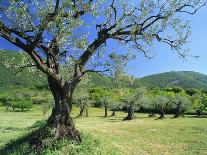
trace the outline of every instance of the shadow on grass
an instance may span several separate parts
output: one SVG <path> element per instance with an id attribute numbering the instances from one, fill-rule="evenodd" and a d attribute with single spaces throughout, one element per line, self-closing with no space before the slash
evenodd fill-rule
<path id="1" fill-rule="evenodd" d="M 33 141 L 31 137 L 33 137 L 35 133 L 39 131 L 44 131 L 48 129 L 43 126 L 45 122 L 38 121 L 35 123 L 30 127 L 27 129 L 32 129 L 32 130 L 23 136 L 12 141 L 5 145 L 4 147 L 0 148 L 0 155 L 12 155 L 10 154 L 19 155 L 36 155 L 57 154 L 63 154 L 62 149 L 63 147 L 64 154 L 93 154 L 93 152 L 95 152 L 100 151 L 96 148 L 99 148 L 99 141 L 95 139 L 91 136 L 89 134 L 85 134 L 81 133 L 81 137 L 82 141 L 80 144 L 75 141 L 67 139 L 55 139 L 54 137 L 50 137 L 50 135 L 47 135 L 46 140 L 45 138 L 42 144 L 41 142 L 41 147 L 37 147 L 33 145 Z"/>
<path id="2" fill-rule="evenodd" d="M 36 128 L 36 130 L 44 127 L 46 123 L 46 121 L 42 120 L 44 121 L 38 121 L 36 122 L 31 126 L 27 128 L 18 128 L 10 127 L 3 130 L 5 130 L 12 131 L 10 130 L 14 131 L 27 130 L 31 130 L 30 132 L 25 135 L 14 140 L 12 140 L 8 143 L 2 148 L 0 148 L 0 155 L 9 155 L 13 152 L 11 151 L 15 151 L 20 149 L 20 150 L 18 155 L 21 155 L 21 149 L 24 149 L 25 146 L 26 148 L 26 144 L 28 144 L 28 143 L 30 139 L 30 138 L 35 131 Z M 24 154 L 30 154 L 35 150 L 31 149 L 27 149 L 27 150 L 25 149 L 23 155 Z"/>
<path id="3" fill-rule="evenodd" d="M 31 126 L 26 129 L 32 130 L 30 129 L 43 128 L 46 124 L 47 123 L 46 120 L 40 120 L 42 121 L 37 121 Z"/>
<path id="4" fill-rule="evenodd" d="M 100 118 L 107 118 L 103 116 L 104 115 L 100 116 L 101 115 L 97 116 L 91 116 L 89 117 Z"/>
<path id="5" fill-rule="evenodd" d="M 191 118 L 207 118 L 207 115 L 195 116 L 197 115 L 187 115 L 184 117 Z"/>
<path id="6" fill-rule="evenodd" d="M 166 118 L 164 117 L 159 117 L 155 118 L 155 120 L 164 120 Z"/>
<path id="7" fill-rule="evenodd" d="M 29 137 L 30 137 L 32 133 L 29 134 L 24 136 L 17 139 L 11 141 L 2 148 L 0 148 L 0 154 L 3 155 L 10 155 L 12 152 L 12 150 L 18 150 L 22 145 L 22 144 L 26 143 L 29 139 Z M 28 152 L 25 152 L 29 154 L 30 153 L 31 153 L 29 149 L 28 148 Z"/>
<path id="8" fill-rule="evenodd" d="M 15 131 L 19 131 L 24 130 L 24 128 L 12 127 L 6 127 L 8 128 L 4 128 L 0 129 L 0 131 L 4 132 Z"/>
<path id="9" fill-rule="evenodd" d="M 123 118 L 110 118 L 106 120 L 109 122 L 123 122 Z"/>

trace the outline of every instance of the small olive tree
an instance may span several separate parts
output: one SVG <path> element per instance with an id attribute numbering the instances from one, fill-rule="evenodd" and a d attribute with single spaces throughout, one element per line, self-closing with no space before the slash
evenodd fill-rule
<path id="1" fill-rule="evenodd" d="M 138 109 L 143 101 L 146 90 L 145 88 L 139 88 L 135 90 L 136 91 L 126 96 L 122 99 L 123 102 L 125 107 L 127 107 L 127 111 L 128 115 L 122 120 L 130 120 L 134 119 L 134 113 L 135 109 Z"/>
<path id="2" fill-rule="evenodd" d="M 186 94 L 180 93 L 179 94 L 175 94 L 173 97 L 173 100 L 172 101 L 175 106 L 175 113 L 174 118 L 178 118 L 179 117 L 184 116 L 184 112 L 188 109 L 189 109 L 189 108 L 191 104 L 189 99 L 187 95 L 186 97 Z"/>
<path id="3" fill-rule="evenodd" d="M 90 93 L 89 95 L 90 89 L 91 89 L 93 84 L 92 83 L 91 78 L 92 77 L 86 74 L 82 79 L 82 80 L 78 85 L 74 93 L 74 100 L 76 104 L 80 107 L 80 111 L 78 117 L 82 117 L 85 111 L 86 117 L 88 117 L 88 109 L 91 105 L 94 102 L 91 100 Z"/>
<path id="4" fill-rule="evenodd" d="M 89 94 L 90 93 L 84 92 L 80 92 L 77 94 L 75 94 L 75 96 L 74 100 L 79 107 L 80 107 L 80 111 L 78 115 L 78 117 L 82 117 L 85 112 L 85 116 L 88 117 L 88 108 L 91 106 L 92 102 L 90 99 Z"/>
<path id="5" fill-rule="evenodd" d="M 171 101 L 171 98 L 170 100 L 169 96 L 163 94 L 159 94 L 161 95 L 156 96 L 154 100 L 154 101 L 156 104 L 156 106 L 160 114 L 159 120 L 160 119 L 161 119 L 165 118 L 164 113 L 165 115 L 165 111 L 168 105 Z"/>

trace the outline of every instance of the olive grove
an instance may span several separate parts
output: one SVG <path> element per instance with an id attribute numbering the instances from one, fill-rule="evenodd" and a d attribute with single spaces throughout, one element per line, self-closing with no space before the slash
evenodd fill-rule
<path id="1" fill-rule="evenodd" d="M 150 58 L 152 54 L 150 50 L 153 43 L 164 43 L 174 50 L 183 58 L 187 55 L 186 50 L 181 47 L 186 43 L 190 33 L 190 28 L 189 21 L 184 19 L 182 15 L 191 15 L 196 13 L 199 8 L 203 6 L 205 2 L 201 0 L 184 0 L 180 1 L 168 0 L 147 0 L 135 1 L 113 0 L 108 1 L 104 0 L 51 0 L 0 0 L 0 36 L 19 48 L 28 55 L 28 60 L 19 68 L 35 67 L 47 76 L 47 80 L 55 102 L 51 115 L 48 120 L 46 127 L 53 130 L 50 134 L 41 134 L 37 131 L 31 139 L 35 143 L 40 144 L 43 139 L 49 135 L 57 139 L 69 138 L 81 142 L 79 131 L 76 130 L 72 119 L 70 115 L 72 108 L 72 97 L 75 89 L 85 74 L 89 72 L 96 72 L 103 73 L 110 70 L 110 65 L 108 59 L 113 51 L 111 48 L 115 48 L 119 45 L 123 48 L 125 54 L 137 55 L 139 52 Z M 62 66 L 71 68 L 71 63 L 73 68 L 68 71 L 68 76 L 64 76 L 66 71 L 61 69 Z M 114 45 L 114 47 L 108 45 Z"/>

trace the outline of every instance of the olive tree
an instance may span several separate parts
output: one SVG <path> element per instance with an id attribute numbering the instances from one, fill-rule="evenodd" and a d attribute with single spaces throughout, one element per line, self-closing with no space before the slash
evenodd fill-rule
<path id="1" fill-rule="evenodd" d="M 174 118 L 178 118 L 179 117 L 184 116 L 184 112 L 190 107 L 190 101 L 189 99 L 185 94 L 181 93 L 179 94 L 175 94 L 172 101 L 175 106 L 175 113 Z"/>
<path id="2" fill-rule="evenodd" d="M 99 67 L 100 70 L 97 70 L 97 66 L 101 65 L 106 67 L 108 65 L 106 61 L 111 50 L 107 51 L 105 47 L 108 47 L 109 43 L 114 40 L 115 45 L 118 43 L 127 49 L 125 52 L 131 51 L 135 54 L 141 52 L 147 57 L 151 56 L 149 50 L 151 45 L 157 41 L 163 43 L 167 44 L 178 53 L 182 57 L 186 57 L 186 51 L 181 48 L 186 42 L 190 33 L 189 26 L 189 22 L 183 19 L 181 14 L 194 14 L 203 4 L 204 0 L 185 0 L 181 1 L 167 0 L 169 1 L 160 0 L 156 1 L 152 0 L 131 1 L 117 0 L 112 0 L 108 1 L 104 0 L 83 0 L 79 1 L 75 0 L 43 0 L 38 1 L 34 0 L 4 0 L 0 2 L 0 36 L 12 44 L 18 47 L 29 56 L 30 60 L 20 67 L 22 68 L 35 66 L 47 76 L 49 87 L 53 95 L 55 101 L 55 105 L 45 127 L 53 129 L 50 135 L 56 139 L 68 138 L 81 142 L 80 133 L 75 129 L 73 121 L 70 115 L 72 108 L 72 96 L 75 89 L 84 74 L 88 72 L 104 72 L 103 67 Z M 72 61 L 74 62 L 73 69 L 70 73 L 70 78 L 65 78 L 62 73 L 61 65 L 66 65 Z M 32 141 L 40 144 L 44 136 L 38 136 L 38 131 L 34 137 L 41 137 Z M 174 35 L 169 35 L 168 30 Z"/>
<path id="3" fill-rule="evenodd" d="M 130 120 L 134 119 L 134 111 L 139 108 L 143 101 L 145 97 L 145 95 L 146 89 L 144 88 L 139 88 L 135 90 L 136 91 L 124 97 L 122 100 L 125 106 L 126 108 L 127 106 L 127 111 L 128 115 L 122 120 Z"/>
<path id="4" fill-rule="evenodd" d="M 153 98 L 149 95 L 148 95 L 144 97 L 141 105 L 145 110 L 147 110 L 149 115 L 147 116 L 151 117 L 155 117 L 155 107 L 156 109 L 155 105 L 154 98 Z"/>
<path id="5" fill-rule="evenodd" d="M 89 93 L 92 86 L 91 77 L 90 75 L 85 75 L 83 76 L 81 81 L 78 85 L 74 93 L 74 96 L 76 104 L 80 107 L 80 112 L 78 116 L 79 117 L 83 116 L 84 111 L 86 115 L 87 118 L 88 116 L 88 109 L 91 105 L 93 101 L 90 99 L 90 95 Z"/>
<path id="6" fill-rule="evenodd" d="M 161 119 L 165 118 L 164 113 L 165 115 L 165 111 L 168 105 L 171 101 L 171 99 L 166 95 L 162 94 L 158 96 L 156 96 L 154 101 L 156 104 L 156 106 L 160 114 L 159 120 L 160 119 Z"/>
<path id="7" fill-rule="evenodd" d="M 75 95 L 75 99 L 76 103 L 80 108 L 80 111 L 78 117 L 82 117 L 85 111 L 85 116 L 88 117 L 88 109 L 90 106 L 92 102 L 90 99 L 89 94 L 90 93 L 84 92 L 79 92 L 79 93 Z"/>

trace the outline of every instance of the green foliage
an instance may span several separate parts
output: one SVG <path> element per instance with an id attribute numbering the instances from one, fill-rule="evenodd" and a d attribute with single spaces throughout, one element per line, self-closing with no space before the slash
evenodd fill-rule
<path id="1" fill-rule="evenodd" d="M 206 94 L 202 93 L 198 93 L 194 94 L 191 98 L 192 102 L 192 107 L 196 112 L 198 116 L 200 116 L 202 112 L 206 109 L 207 109 L 207 98 Z"/>
<path id="2" fill-rule="evenodd" d="M 31 100 L 13 100 L 15 101 L 11 101 L 9 106 L 13 108 L 14 109 L 21 109 L 21 111 L 28 110 L 32 108 L 32 104 L 33 105 Z"/>
<path id="3" fill-rule="evenodd" d="M 206 85 L 207 76 L 196 72 L 186 71 L 178 71 L 176 72 L 169 72 L 152 75 L 148 76 L 138 79 L 134 79 L 133 82 L 133 87 L 139 87 L 141 86 L 153 88 L 157 87 L 161 87 L 163 88 L 167 87 L 171 88 L 176 86 L 181 87 L 184 89 L 188 89 L 187 92 L 189 92 L 192 88 L 207 89 L 207 83 Z M 47 82 L 44 76 L 40 73 L 33 75 L 35 74 L 29 74 L 28 70 L 24 70 L 24 71 L 19 73 L 18 76 L 14 76 L 15 72 L 12 68 L 6 68 L 0 65 L 0 72 L 1 76 L 0 83 L 0 89 L 4 90 L 9 89 L 13 89 L 17 88 L 24 87 L 41 90 L 44 90 L 48 88 Z M 106 76 L 100 76 L 99 74 L 95 73 L 88 73 L 91 82 L 94 87 L 109 88 L 113 88 L 114 84 L 113 83 L 114 79 Z M 0 57 L 0 61 L 4 61 L 8 59 L 8 58 L 15 57 L 15 59 L 14 63 L 20 64 L 19 63 L 21 59 L 21 54 L 19 54 L 15 51 L 1 51 L 1 56 L 3 52 L 4 57 Z M 123 85 L 127 87 L 132 87 L 132 85 L 130 84 L 126 84 L 128 80 L 129 82 L 130 77 L 126 77 L 122 80 L 125 84 Z"/>
<path id="4" fill-rule="evenodd" d="M 18 71 L 17 66 L 20 66 L 22 61 L 23 61 L 23 54 L 16 51 L 12 51 L 0 50 L 0 62 L 3 63 L 4 61 L 5 65 L 0 65 L 0 76 L 1 74 L 0 83 L 0 90 L 9 90 L 18 88 L 18 89 L 22 88 L 35 89 L 47 89 L 47 82 L 45 76 L 41 73 L 37 71 L 32 73 L 28 70 L 30 69 L 25 69 L 21 72 L 19 72 Z M 19 73 L 17 74 L 16 74 L 17 72 Z M 11 63 L 10 61 L 11 59 Z"/>
<path id="5" fill-rule="evenodd" d="M 193 88 L 191 89 L 186 90 L 186 94 L 190 95 L 191 96 L 195 95 L 200 92 L 198 91 L 200 90 Z"/>
<path id="6" fill-rule="evenodd" d="M 185 94 L 179 93 L 181 94 L 175 94 L 173 97 L 173 102 L 172 100 L 173 104 L 177 107 L 175 107 L 176 111 L 175 113 L 175 117 L 183 116 L 186 110 L 187 110 L 191 107 L 191 103 L 188 96 Z"/>
<path id="7" fill-rule="evenodd" d="M 92 88 L 89 93 L 90 97 L 90 100 L 96 101 L 94 103 L 95 108 L 96 107 L 100 107 L 102 104 L 103 98 L 109 95 L 108 90 L 110 89 L 104 88 L 99 87 L 97 88 Z"/>
<path id="8" fill-rule="evenodd" d="M 2 92 L 0 96 L 0 101 L 2 104 L 2 105 L 6 107 L 6 110 L 10 109 L 8 108 L 13 108 L 13 110 L 17 109 L 23 111 L 31 109 L 33 105 L 33 102 L 32 98 L 34 95 L 34 93 L 30 91 L 22 89 L 18 90 L 16 90 L 6 91 Z"/>
<path id="9" fill-rule="evenodd" d="M 125 107 L 130 107 L 130 106 L 134 108 L 135 109 L 139 109 L 141 104 L 143 103 L 145 99 L 146 89 L 144 88 L 138 88 L 133 92 L 132 92 L 124 97 L 122 98 L 122 102 L 123 102 Z"/>

